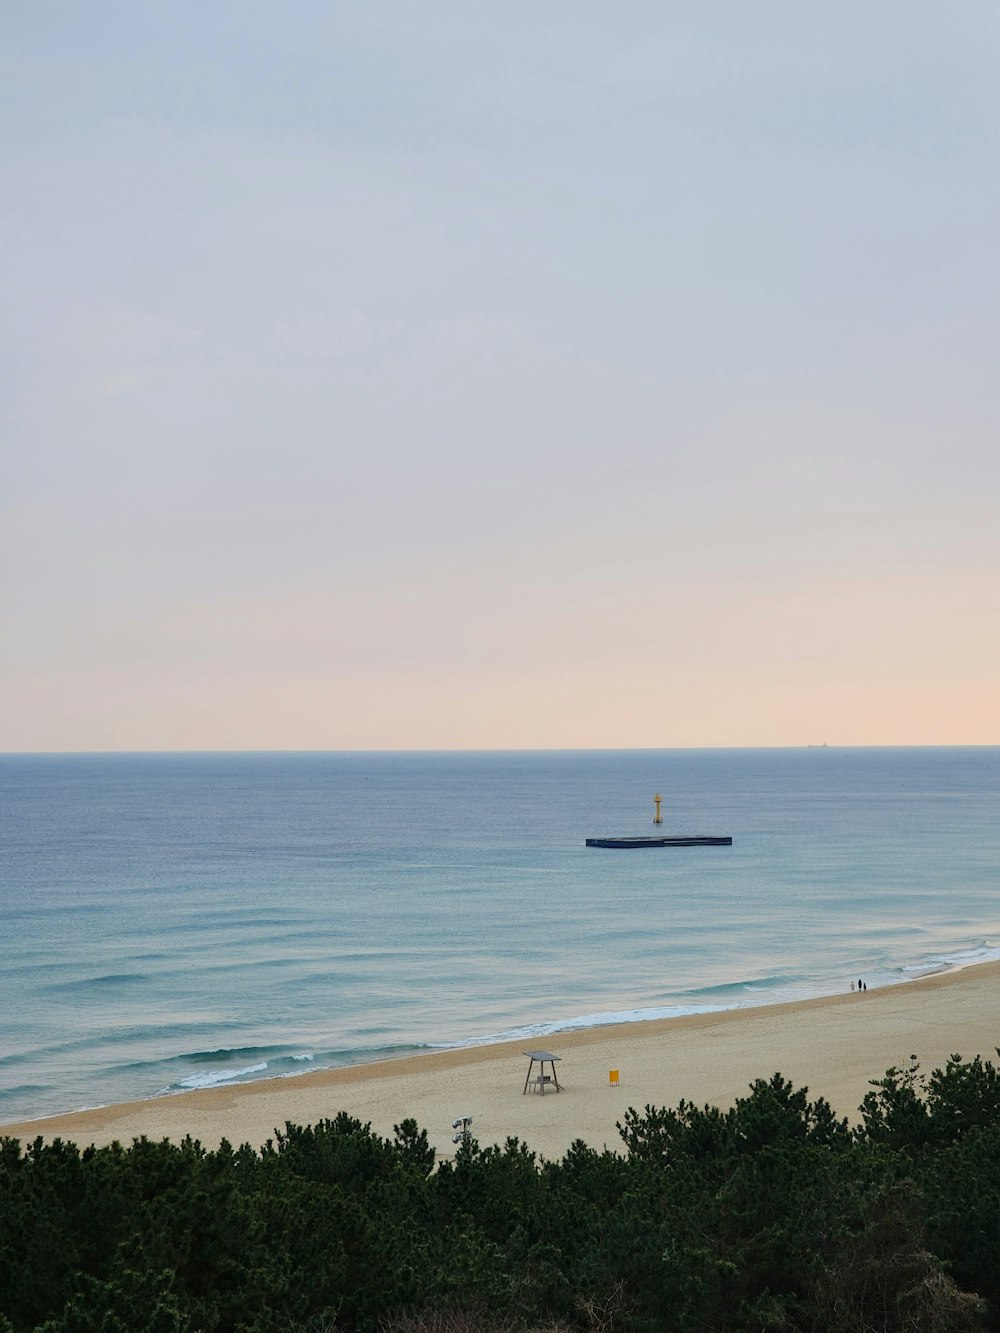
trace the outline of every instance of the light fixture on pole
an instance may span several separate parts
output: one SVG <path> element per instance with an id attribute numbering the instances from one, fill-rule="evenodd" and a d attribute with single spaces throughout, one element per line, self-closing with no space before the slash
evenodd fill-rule
<path id="1" fill-rule="evenodd" d="M 452 1142 L 455 1144 L 467 1143 L 471 1135 L 472 1116 L 462 1116 L 452 1120 L 452 1129 L 458 1131 L 452 1135 Z"/>

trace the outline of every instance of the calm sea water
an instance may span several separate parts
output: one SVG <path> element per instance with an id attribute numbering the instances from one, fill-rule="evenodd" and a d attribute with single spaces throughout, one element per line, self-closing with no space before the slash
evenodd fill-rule
<path id="1" fill-rule="evenodd" d="M 476 753 L 358 753 L 0 756 L 0 908 L 0 1123 L 82 1107 L 506 1036 L 541 1036 L 570 1027 L 780 1001 L 844 990 L 859 975 L 873 988 L 965 962 L 1000 957 L 1000 748 L 870 750 L 812 748 L 793 750 Z M 665 832 L 731 833 L 733 847 L 617 852 L 584 848 L 585 836 L 650 832 L 655 792 L 664 793 Z"/>

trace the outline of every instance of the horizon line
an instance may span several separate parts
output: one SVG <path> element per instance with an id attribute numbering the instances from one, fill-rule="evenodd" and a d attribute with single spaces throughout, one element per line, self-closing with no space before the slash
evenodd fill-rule
<path id="1" fill-rule="evenodd" d="M 826 749 L 839 751 L 892 750 L 998 749 L 1000 742 L 934 742 L 847 744 L 820 742 L 800 742 L 795 744 L 616 746 L 471 746 L 449 747 L 417 746 L 395 747 L 378 746 L 364 747 L 260 747 L 188 748 L 28 749 L 0 750 L 0 758 L 19 757 L 43 757 L 206 755 L 317 755 L 340 754 L 430 754 L 653 753 L 698 751 L 711 752 L 732 751 Z"/>

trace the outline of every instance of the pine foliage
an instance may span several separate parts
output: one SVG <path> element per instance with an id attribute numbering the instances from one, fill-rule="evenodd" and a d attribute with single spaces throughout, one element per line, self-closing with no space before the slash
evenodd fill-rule
<path id="1" fill-rule="evenodd" d="M 96 1150 L 62 1142 L 0 1140 L 0 1333 L 574 1333 L 967 1333 L 1000 1329 L 1000 1074 L 991 1062 L 955 1057 L 925 1078 L 914 1059 L 873 1083 L 855 1129 L 779 1075 L 757 1081 L 729 1110 L 682 1101 L 674 1108 L 629 1109 L 619 1126 L 623 1150 L 599 1152 L 578 1140 L 559 1162 L 543 1160 L 516 1138 L 487 1149 L 468 1139 L 452 1160 L 436 1164 L 426 1131 L 404 1120 L 389 1141 L 345 1113 L 311 1126 L 287 1124 L 260 1148 L 141 1139 Z"/>

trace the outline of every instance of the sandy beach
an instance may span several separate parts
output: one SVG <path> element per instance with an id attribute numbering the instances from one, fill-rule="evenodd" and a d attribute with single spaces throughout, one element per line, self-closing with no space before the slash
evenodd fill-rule
<path id="1" fill-rule="evenodd" d="M 259 1146 L 287 1121 L 306 1125 L 344 1110 L 391 1138 L 394 1124 L 410 1116 L 426 1131 L 441 1157 L 453 1155 L 451 1120 L 472 1115 L 474 1135 L 484 1147 L 517 1136 L 543 1157 L 558 1159 L 576 1138 L 596 1148 L 620 1148 L 616 1124 L 628 1107 L 675 1105 L 682 1098 L 725 1106 L 744 1093 L 752 1080 L 778 1071 L 853 1120 L 872 1079 L 915 1055 L 926 1073 L 954 1054 L 995 1059 L 1000 1039 L 1000 963 L 989 963 L 863 994 L 853 993 L 789 1004 L 569 1032 L 535 1043 L 557 1055 L 561 1092 L 523 1093 L 528 1066 L 524 1041 L 433 1053 L 416 1057 L 169 1096 L 2 1126 L 0 1133 L 25 1139 L 62 1137 L 84 1145 L 190 1135 L 212 1148 L 222 1139 Z M 610 1086 L 610 1070 L 619 1070 L 619 1087 Z"/>

